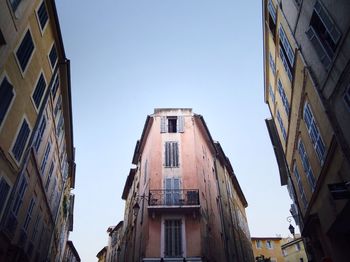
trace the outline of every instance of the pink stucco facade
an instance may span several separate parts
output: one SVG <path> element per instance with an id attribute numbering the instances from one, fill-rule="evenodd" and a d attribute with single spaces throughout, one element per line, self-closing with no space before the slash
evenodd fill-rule
<path id="1" fill-rule="evenodd" d="M 123 261 L 160 261 L 160 259 L 176 261 L 207 261 L 239 261 L 230 257 L 228 238 L 234 239 L 233 230 L 229 225 L 233 225 L 232 214 L 227 215 L 223 210 L 224 206 L 221 202 L 221 197 L 226 194 L 226 199 L 230 198 L 227 193 L 220 189 L 219 180 L 224 173 L 218 171 L 218 164 L 225 171 L 226 160 L 221 161 L 217 158 L 219 153 L 216 144 L 211 137 L 203 118 L 199 115 L 193 114 L 191 109 L 155 109 L 155 113 L 147 118 L 141 138 L 136 145 L 133 162 L 137 167 L 129 177 L 124 187 L 123 197 L 126 201 L 126 205 L 121 250 Z M 232 193 L 233 202 L 244 200 L 236 206 L 246 207 L 246 202 L 242 192 L 234 182 L 235 177 L 231 177 L 227 182 L 243 198 L 238 198 Z M 250 241 L 246 248 L 251 250 Z M 238 257 L 237 248 L 233 255 Z M 250 257 L 242 261 L 251 261 Z M 243 207 L 244 220 L 247 224 Z"/>

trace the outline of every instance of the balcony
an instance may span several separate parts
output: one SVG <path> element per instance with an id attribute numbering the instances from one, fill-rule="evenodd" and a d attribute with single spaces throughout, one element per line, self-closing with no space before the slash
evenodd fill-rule
<path id="1" fill-rule="evenodd" d="M 179 211 L 179 209 L 190 211 L 196 210 L 200 208 L 199 195 L 199 189 L 165 189 L 163 190 L 150 190 L 149 194 L 149 198 L 148 209 L 154 211 L 161 210 L 166 211 L 164 210 L 171 211 Z"/>

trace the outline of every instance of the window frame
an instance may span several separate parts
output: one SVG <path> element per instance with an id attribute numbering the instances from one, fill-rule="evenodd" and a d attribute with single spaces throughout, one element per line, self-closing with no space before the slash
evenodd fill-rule
<path id="1" fill-rule="evenodd" d="M 321 166 L 323 166 L 326 157 L 327 149 L 323 139 L 315 117 L 314 116 L 310 103 L 307 101 L 305 101 L 303 109 L 303 117 L 306 127 L 308 131 L 309 137 L 313 146 L 315 153 L 316 154 Z"/>
<path id="2" fill-rule="evenodd" d="M 47 27 L 49 23 L 50 18 L 49 15 L 45 1 L 46 0 L 42 0 L 38 5 L 36 9 L 35 8 L 35 12 L 38 24 L 39 30 L 42 36 L 44 35 L 45 30 Z M 45 23 L 44 28 L 42 28 L 40 19 L 39 14 L 38 12 L 42 5 L 44 5 L 45 10 L 47 15 L 47 19 Z"/>
<path id="3" fill-rule="evenodd" d="M 256 240 L 256 248 L 258 249 L 262 249 L 262 240 Z"/>
<path id="4" fill-rule="evenodd" d="M 308 203 L 304 189 L 301 179 L 300 174 L 298 170 L 296 162 L 294 162 L 293 169 L 293 173 L 297 181 L 298 189 L 299 189 L 300 197 L 303 203 L 305 209 L 307 208 L 308 204 Z"/>
<path id="5" fill-rule="evenodd" d="M 306 152 L 306 148 L 300 136 L 297 147 L 299 155 L 301 160 L 305 175 L 306 175 L 308 182 L 312 192 L 315 190 L 317 182 L 315 177 L 314 176 L 310 161 L 309 160 L 308 153 Z"/>
<path id="6" fill-rule="evenodd" d="M 6 72 L 4 72 L 0 77 L 0 85 L 2 84 L 6 77 L 6 81 L 11 85 L 12 89 L 12 93 L 13 95 L 5 113 L 3 119 L 0 123 L 0 131 L 1 131 L 3 126 L 7 119 L 9 112 L 10 112 L 16 98 L 16 91 L 13 84 L 12 83 Z"/>
<path id="7" fill-rule="evenodd" d="M 30 65 L 33 58 L 34 54 L 36 50 L 36 45 L 33 37 L 32 30 L 30 26 L 27 26 L 17 45 L 13 52 L 14 54 L 15 59 L 19 69 L 22 76 L 23 77 L 24 77 Z M 33 49 L 28 59 L 28 61 L 25 66 L 24 70 L 22 70 L 22 67 L 17 55 L 17 53 L 28 31 L 30 35 L 33 45 Z"/>
<path id="8" fill-rule="evenodd" d="M 51 70 L 52 70 L 52 72 L 54 71 L 58 63 L 59 57 L 58 51 L 56 46 L 55 41 L 51 44 L 51 46 L 47 55 L 47 56 Z M 54 65 L 52 65 L 50 56 L 51 52 L 53 49 L 53 47 L 56 51 L 56 59 Z"/>
<path id="9" fill-rule="evenodd" d="M 287 118 L 289 118 L 290 112 L 290 105 L 286 94 L 285 91 L 284 87 L 281 80 L 280 81 L 280 77 L 277 82 L 278 89 L 277 87 L 278 91 L 278 92 L 282 101 L 282 102 L 284 109 L 285 112 L 287 116 Z"/>
<path id="10" fill-rule="evenodd" d="M 186 230 L 185 217 L 176 215 L 166 215 L 161 217 L 161 245 L 160 250 L 162 258 L 163 257 L 171 258 L 175 256 L 168 256 L 165 255 L 166 250 L 164 249 L 166 248 L 165 241 L 165 220 L 180 220 L 181 222 L 181 244 L 182 254 L 179 258 L 186 257 L 187 253 L 186 246 Z M 177 255 L 174 257 L 179 257 Z"/>
<path id="11" fill-rule="evenodd" d="M 2 170 L 0 173 L 1 174 L 0 179 L 0 184 L 1 184 L 3 180 L 9 187 L 9 189 L 5 198 L 4 197 L 4 201 L 2 209 L 0 209 L 0 219 L 1 221 L 4 211 L 5 213 L 5 208 L 8 202 L 11 192 L 13 185 L 11 182 L 6 176 Z"/>
<path id="12" fill-rule="evenodd" d="M 280 131 L 282 133 L 282 137 L 283 137 L 285 143 L 287 140 L 287 132 L 284 125 L 283 120 L 278 109 L 277 108 L 277 112 L 276 115 L 278 123 L 279 123 Z"/>
<path id="13" fill-rule="evenodd" d="M 165 141 L 164 144 L 164 162 L 163 166 L 166 168 L 176 168 L 180 167 L 180 161 L 179 142 L 177 141 Z"/>
<path id="14" fill-rule="evenodd" d="M 17 128 L 16 132 L 9 150 L 9 153 L 12 157 L 17 165 L 20 165 L 24 155 L 24 153 L 28 145 L 32 131 L 32 128 L 30 123 L 26 115 L 23 115 L 20 122 L 18 123 L 20 123 Z M 13 150 L 17 140 L 19 134 L 21 129 L 24 122 L 24 121 L 27 123 L 29 130 L 28 136 L 27 137 L 19 160 L 18 161 L 15 155 L 14 156 Z"/>
<path id="15" fill-rule="evenodd" d="M 33 104 L 36 111 L 37 112 L 39 112 L 39 110 L 43 102 L 47 88 L 48 85 L 47 82 L 45 75 L 42 69 L 41 69 L 39 73 L 33 89 L 31 95 L 31 100 Z M 39 103 L 38 106 L 37 106 L 33 96 L 34 96 L 34 92 L 35 93 L 39 83 L 41 77 L 42 75 L 44 80 L 45 86 L 45 87 Z"/>

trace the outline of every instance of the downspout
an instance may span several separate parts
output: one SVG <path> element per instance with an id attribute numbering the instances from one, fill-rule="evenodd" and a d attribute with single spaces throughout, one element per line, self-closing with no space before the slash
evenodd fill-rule
<path id="1" fill-rule="evenodd" d="M 221 198 L 221 192 L 220 188 L 219 183 L 217 172 L 217 163 L 216 165 L 217 157 L 217 152 L 215 148 L 214 168 L 215 170 L 215 175 L 218 192 L 219 196 L 218 197 L 220 209 L 219 212 L 220 212 L 220 216 L 221 226 L 223 230 L 224 242 L 225 256 L 225 260 L 228 262 L 229 262 L 229 257 L 227 240 L 226 229 L 223 216 L 223 208 Z"/>

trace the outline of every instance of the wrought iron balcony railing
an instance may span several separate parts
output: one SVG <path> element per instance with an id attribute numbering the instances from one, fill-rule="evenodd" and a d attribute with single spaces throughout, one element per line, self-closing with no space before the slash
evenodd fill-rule
<path id="1" fill-rule="evenodd" d="M 150 190 L 149 195 L 149 206 L 196 206 L 200 205 L 199 200 L 199 190 L 197 189 L 165 189 L 163 190 Z"/>

